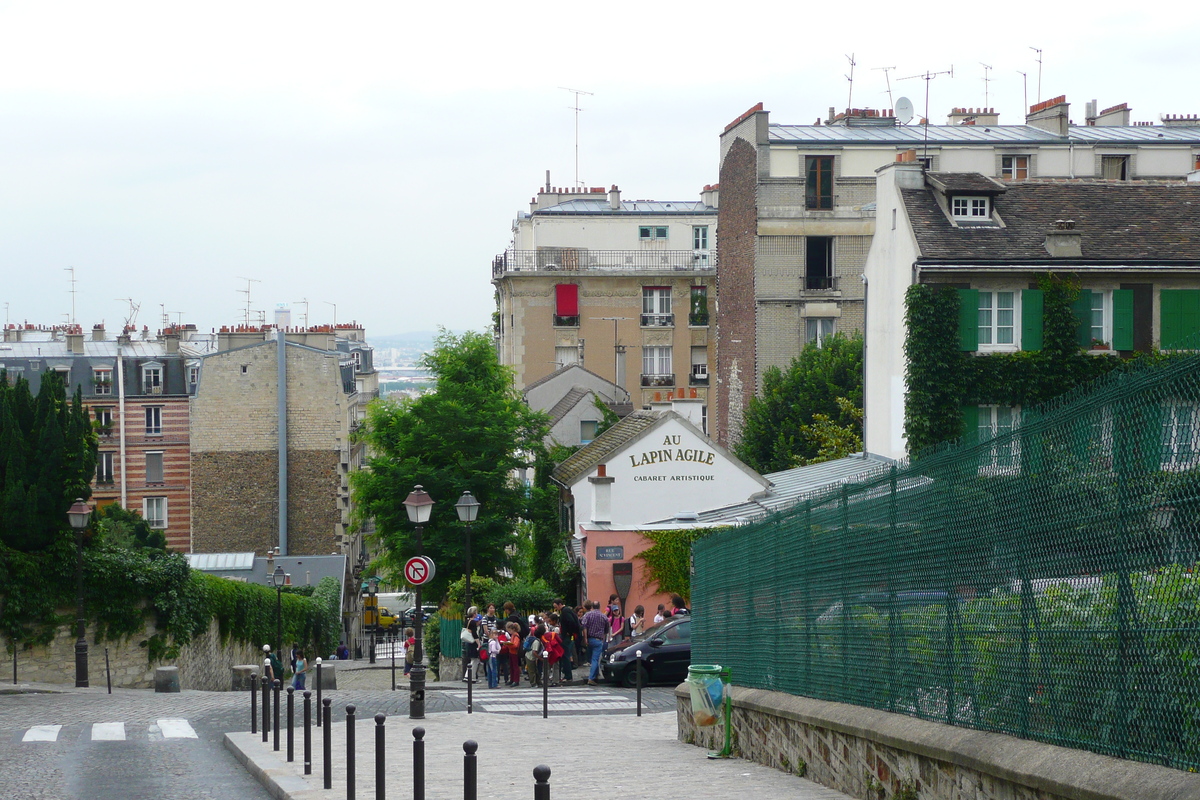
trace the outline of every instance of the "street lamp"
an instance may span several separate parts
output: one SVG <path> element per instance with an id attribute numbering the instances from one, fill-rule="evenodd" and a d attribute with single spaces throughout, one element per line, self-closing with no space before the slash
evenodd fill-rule
<path id="1" fill-rule="evenodd" d="M 276 653 L 279 654 L 283 652 L 282 643 L 282 620 L 281 603 L 282 589 L 285 584 L 286 578 L 282 565 L 277 565 L 270 577 L 271 585 L 277 589 L 277 624 Z"/>
<path id="2" fill-rule="evenodd" d="M 81 497 L 67 511 L 70 524 L 76 533 L 77 561 L 76 577 L 77 581 L 77 621 L 78 635 L 75 647 L 76 677 L 76 687 L 89 687 L 88 668 L 88 647 L 86 639 L 86 626 L 84 608 L 83 575 L 83 532 L 90 520 L 91 509 Z"/>
<path id="3" fill-rule="evenodd" d="M 471 607 L 471 577 L 472 573 L 471 558 L 471 532 L 472 524 L 477 520 L 480 504 L 469 491 L 464 491 L 455 506 L 459 519 L 466 525 L 465 546 L 465 593 L 464 612 Z M 470 624 L 464 615 L 464 625 Z"/>
<path id="4" fill-rule="evenodd" d="M 415 586 L 414 639 L 414 662 L 410 674 L 410 719 L 424 719 L 424 702 L 425 668 L 423 664 L 423 610 L 421 585 Z M 434 502 L 427 492 L 418 484 L 403 502 L 410 521 L 415 525 L 416 541 L 416 555 L 422 555 L 423 545 L 422 537 L 423 527 L 429 520 Z"/>

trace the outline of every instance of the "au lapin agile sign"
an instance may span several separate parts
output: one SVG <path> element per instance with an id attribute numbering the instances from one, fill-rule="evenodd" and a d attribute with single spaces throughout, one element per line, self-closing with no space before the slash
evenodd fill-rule
<path id="1" fill-rule="evenodd" d="M 714 464 L 715 454 L 711 451 L 702 449 L 681 447 L 682 435 L 666 435 L 661 448 L 628 455 L 633 469 L 671 464 L 682 464 L 710 467 Z M 713 481 L 715 476 L 710 474 L 634 474 L 634 481 Z M 661 469 L 652 471 L 661 473 Z"/>

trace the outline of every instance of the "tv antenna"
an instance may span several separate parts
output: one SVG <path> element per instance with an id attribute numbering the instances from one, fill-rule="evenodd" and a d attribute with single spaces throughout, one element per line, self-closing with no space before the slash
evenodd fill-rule
<path id="1" fill-rule="evenodd" d="M 575 113 L 575 187 L 580 187 L 579 172 L 579 113 L 582 109 L 579 104 L 579 99 L 581 95 L 594 96 L 594 93 L 566 87 L 558 87 L 574 94 L 575 98 L 574 105 L 570 107 Z"/>
<path id="2" fill-rule="evenodd" d="M 162 320 L 162 324 L 164 328 L 170 327 L 170 320 L 168 312 L 166 312 L 165 308 L 165 304 L 160 303 L 160 309 Z"/>
<path id="3" fill-rule="evenodd" d="M 244 323 L 246 327 L 250 327 L 251 303 L 251 293 L 252 283 L 261 281 L 257 279 L 253 279 L 239 276 L 239 279 L 247 281 L 247 288 L 243 290 L 242 289 L 236 290 L 240 293 L 244 293 L 246 296 L 245 302 Z"/>
<path id="4" fill-rule="evenodd" d="M 131 327 L 135 325 L 138 313 L 140 309 L 140 303 L 136 303 L 132 298 L 118 298 L 119 301 L 127 302 L 129 305 L 129 313 L 124 322 L 125 328 Z"/>
<path id="5" fill-rule="evenodd" d="M 889 98 L 888 107 L 889 109 L 894 111 L 895 107 L 893 100 L 891 87 L 890 86 L 890 80 L 889 71 L 897 68 L 892 66 L 888 67 L 873 68 L 873 70 L 880 70 L 884 72 L 886 85 L 887 85 L 887 93 Z"/>
<path id="6" fill-rule="evenodd" d="M 305 307 L 304 316 L 304 320 L 303 329 L 308 327 L 309 306 L 309 302 L 306 297 L 300 301 L 294 301 L 296 305 L 303 304 Z"/>
<path id="7" fill-rule="evenodd" d="M 333 302 L 329 301 L 322 301 L 333 307 L 333 326 L 335 330 L 337 325 L 336 318 L 336 312 L 337 304 Z"/>
<path id="8" fill-rule="evenodd" d="M 1037 101 L 1039 104 L 1042 100 L 1041 93 L 1042 63 L 1043 65 L 1043 49 L 1031 46 L 1028 48 L 1035 51 L 1037 55 L 1036 60 L 1038 64 L 1037 93 Z"/>
<path id="9" fill-rule="evenodd" d="M 979 62 L 984 69 L 984 76 L 983 80 L 984 84 L 984 109 L 988 107 L 989 88 L 990 76 L 990 71 L 993 67 L 982 62 Z"/>
<path id="10" fill-rule="evenodd" d="M 1028 96 L 1027 73 L 1023 71 L 1017 70 L 1018 74 L 1022 75 L 1023 81 L 1023 87 L 1024 97 L 1025 111 L 1027 114 L 1030 107 L 1028 101 Z"/>
<path id="11" fill-rule="evenodd" d="M 928 71 L 924 73 L 899 79 L 903 80 L 919 78 L 925 80 L 925 106 L 924 117 L 922 122 L 924 130 L 923 158 L 927 158 L 929 115 L 929 85 L 932 80 L 941 75 L 947 75 L 953 79 L 953 66 L 951 65 L 949 70 L 934 72 Z"/>
<path id="12" fill-rule="evenodd" d="M 74 267 L 68 267 L 63 270 L 70 272 L 70 276 L 69 280 L 70 288 L 69 292 L 71 296 L 71 311 L 69 321 L 72 325 L 76 323 L 76 308 L 75 304 L 76 296 L 76 280 Z"/>
<path id="13" fill-rule="evenodd" d="M 856 63 L 853 53 L 846 56 L 850 66 L 850 71 L 849 75 L 845 76 L 849 82 L 849 86 L 847 110 L 848 111 L 853 108 L 852 100 L 853 84 L 853 76 Z"/>

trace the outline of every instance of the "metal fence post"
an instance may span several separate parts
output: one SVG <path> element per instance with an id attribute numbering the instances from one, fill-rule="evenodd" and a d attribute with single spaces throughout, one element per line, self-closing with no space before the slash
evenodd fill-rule
<path id="1" fill-rule="evenodd" d="M 287 723 L 286 746 L 286 762 L 294 762 L 294 687 L 289 686 L 286 691 L 287 695 Z"/>
<path id="2" fill-rule="evenodd" d="M 636 714 L 638 717 L 642 716 L 642 697 L 643 675 L 643 652 L 639 648 L 636 652 L 636 661 L 635 665 L 636 675 Z"/>
<path id="3" fill-rule="evenodd" d="M 332 786 L 332 766 L 331 762 L 332 752 L 332 745 L 330 732 L 331 720 L 331 699 L 325 698 L 322 702 L 324 707 L 320 710 L 324 717 L 323 732 L 323 787 L 329 790 Z"/>
<path id="4" fill-rule="evenodd" d="M 111 670 L 109 656 L 109 648 L 105 647 L 105 662 L 107 685 L 107 693 L 111 695 L 112 691 Z M 14 650 L 14 662 L 15 660 L 15 648 Z"/>
<path id="5" fill-rule="evenodd" d="M 386 717 L 383 713 L 377 713 L 374 718 L 376 723 L 375 736 L 375 768 L 376 800 L 385 800 L 386 793 L 385 788 L 385 730 L 384 725 Z"/>
<path id="6" fill-rule="evenodd" d="M 310 775 L 312 767 L 311 734 L 311 691 L 306 690 L 303 694 L 304 700 L 304 775 Z"/>
<path id="7" fill-rule="evenodd" d="M 262 740 L 264 743 L 268 742 L 269 731 L 270 727 L 270 679 L 267 673 L 269 666 L 269 661 L 264 669 L 261 688 L 262 694 Z"/>
<path id="8" fill-rule="evenodd" d="M 541 672 L 541 676 L 543 689 L 543 719 L 548 718 L 548 698 L 549 676 L 549 654 L 543 646 L 542 653 L 542 657 L 539 666 Z"/>
<path id="9" fill-rule="evenodd" d="M 355 796 L 355 714 L 356 708 L 354 704 L 346 705 L 346 720 L 347 724 L 346 739 L 347 783 L 347 800 L 354 800 Z"/>
<path id="10" fill-rule="evenodd" d="M 425 728 L 417 726 L 413 729 L 412 734 L 414 738 L 413 747 L 413 800 L 425 800 L 424 759 L 424 742 Z"/>
<path id="11" fill-rule="evenodd" d="M 251 705 L 251 734 L 257 734 L 257 705 L 258 683 L 258 673 L 252 672 L 250 676 L 250 692 L 249 690 Z"/>
<path id="12" fill-rule="evenodd" d="M 551 774 L 551 769 L 545 765 L 540 765 L 534 768 L 533 773 L 535 779 L 534 792 L 534 800 L 550 800 L 550 789 L 549 778 Z"/>
<path id="13" fill-rule="evenodd" d="M 279 678 L 273 679 L 273 721 L 274 725 L 273 736 L 273 750 L 277 752 L 280 748 L 280 700 L 281 682 Z"/>
<path id="14" fill-rule="evenodd" d="M 477 800 L 477 758 L 476 753 L 479 745 L 473 740 L 468 740 L 463 744 L 464 756 L 464 800 Z"/>
<path id="15" fill-rule="evenodd" d="M 316 724 L 318 728 L 322 727 L 322 715 L 321 711 L 322 705 L 322 659 L 318 656 L 315 660 L 317 681 L 316 690 L 317 718 Z"/>

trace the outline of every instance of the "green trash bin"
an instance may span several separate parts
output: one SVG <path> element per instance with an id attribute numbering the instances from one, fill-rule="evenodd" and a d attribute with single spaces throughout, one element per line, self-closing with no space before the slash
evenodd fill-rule
<path id="1" fill-rule="evenodd" d="M 691 665 L 688 669 L 687 683 L 691 701 L 693 723 L 700 727 L 711 726 L 718 724 L 723 695 L 723 686 L 721 678 L 722 669 L 721 665 Z"/>

